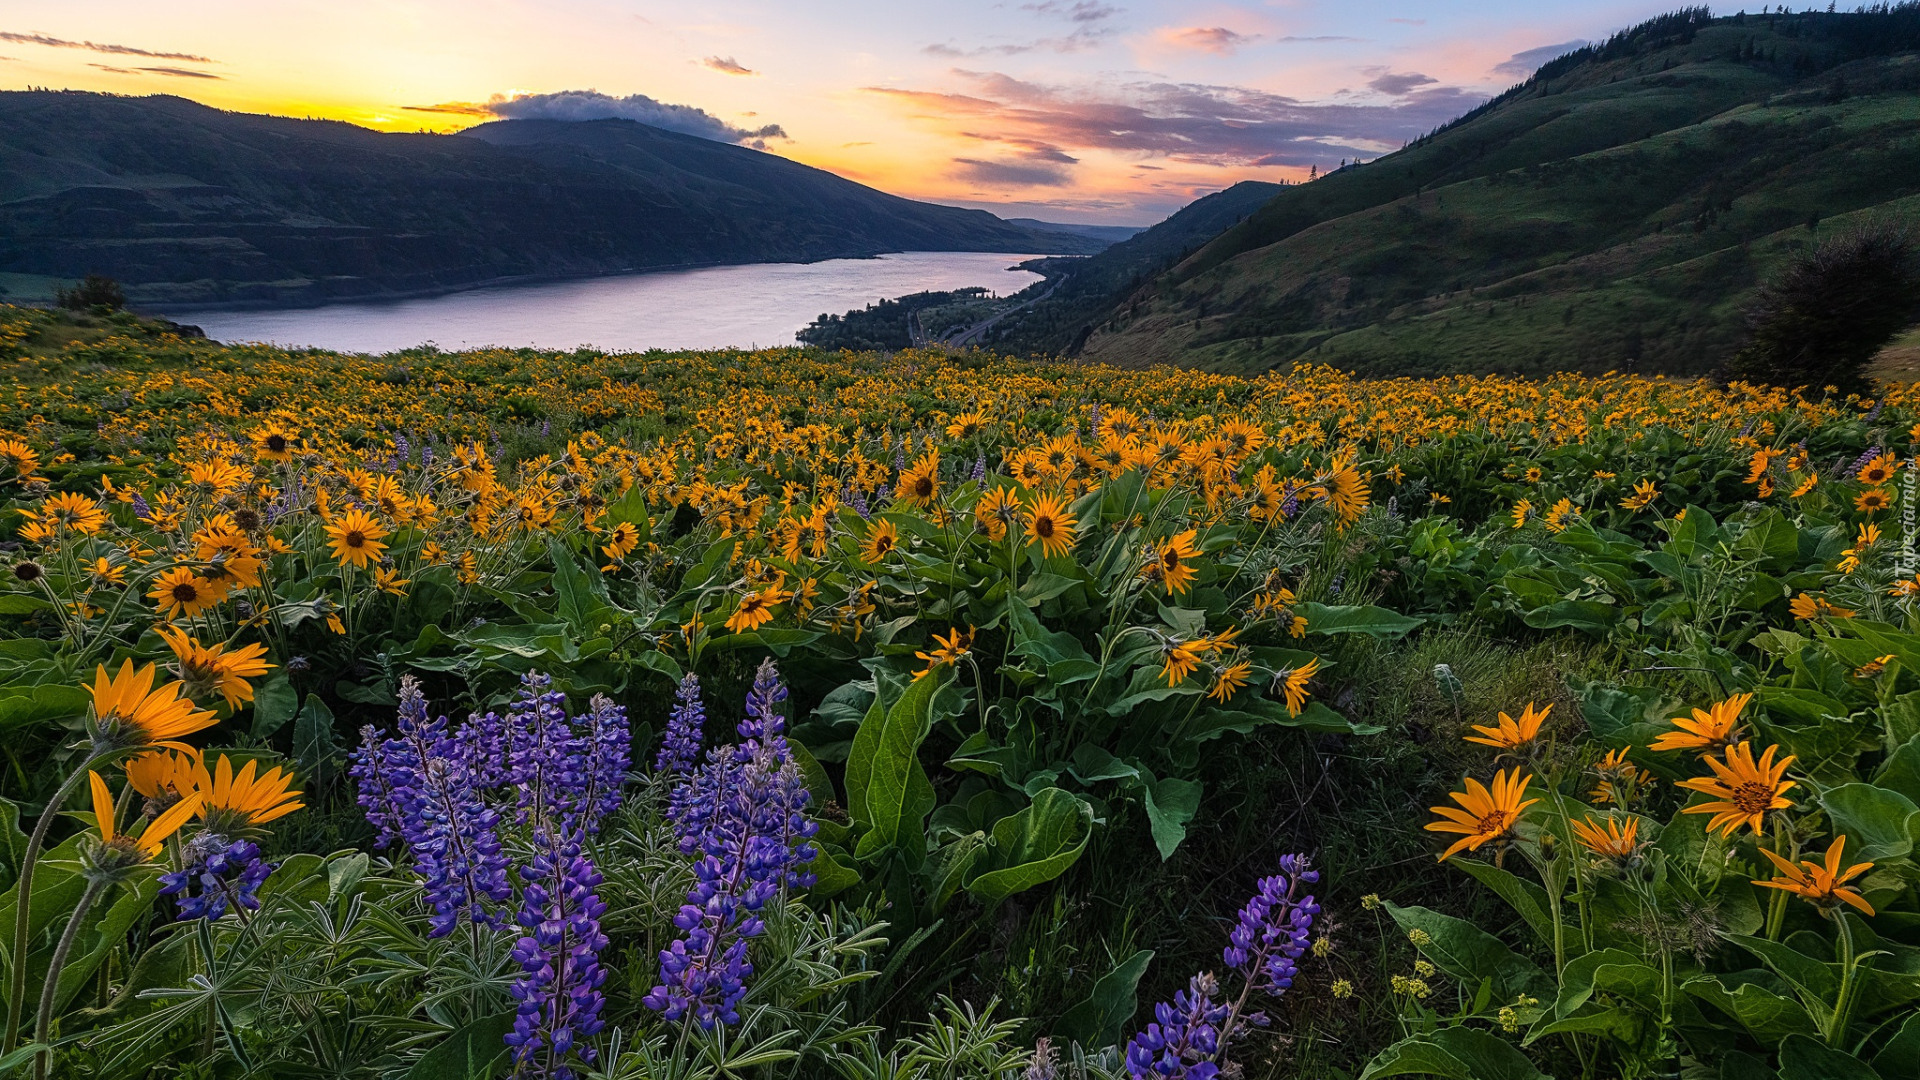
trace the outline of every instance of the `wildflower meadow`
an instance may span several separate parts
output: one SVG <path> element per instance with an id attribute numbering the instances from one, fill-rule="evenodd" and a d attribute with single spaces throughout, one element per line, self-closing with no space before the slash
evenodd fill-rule
<path id="1" fill-rule="evenodd" d="M 0 306 L 0 476 L 6 511 L 0 579 L 0 926 L 6 1018 L 0 1069 L 42 1078 L 241 1077 L 971 1080 L 1434 1076 L 1467 1080 L 1920 1076 L 1920 713 L 1919 396 L 1903 385 L 1866 397 L 1620 375 L 1359 380 L 1313 366 L 1251 378 L 927 351 L 405 352 L 378 357 L 217 345 L 123 317 L 112 335 L 30 349 L 45 313 Z"/>

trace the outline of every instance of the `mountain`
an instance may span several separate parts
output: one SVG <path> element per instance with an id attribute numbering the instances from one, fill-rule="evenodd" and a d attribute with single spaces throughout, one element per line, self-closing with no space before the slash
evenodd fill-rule
<path id="1" fill-rule="evenodd" d="M 1008 218 L 1008 223 L 1042 232 L 1058 232 L 1095 238 L 1110 244 L 1124 241 L 1143 231 L 1144 227 L 1128 226 L 1112 226 L 1066 223 L 1055 223 L 1029 218 Z"/>
<path id="2" fill-rule="evenodd" d="M 455 135 L 381 133 L 343 123 L 224 112 L 169 95 L 136 98 L 73 92 L 0 92 L 0 273 L 71 277 L 97 272 L 122 280 L 136 303 L 297 302 L 439 291 L 501 279 L 558 277 L 676 266 L 861 257 L 902 249 L 1084 254 L 1107 246 L 1096 237 L 1023 228 L 986 213 L 901 199 L 771 154 L 625 121 L 494 121 Z"/>
<path id="3" fill-rule="evenodd" d="M 1086 258 L 1030 260 L 1025 266 L 1047 276 L 1017 297 L 1018 311 L 1007 315 L 985 341 L 997 348 L 1028 353 L 1062 353 L 1076 351 L 1095 323 L 1104 318 L 1142 284 L 1258 209 L 1285 188 L 1277 184 L 1247 181 L 1201 198 L 1161 222 Z"/>
<path id="4" fill-rule="evenodd" d="M 1626 369 L 1692 374 L 1711 370 L 1740 346 L 1744 309 L 1756 285 L 1797 252 L 1869 219 L 1920 220 L 1920 3 L 1855 11 L 1712 17 L 1702 8 L 1662 17 L 1545 65 L 1524 83 L 1401 151 L 1277 192 L 1254 212 L 1158 273 L 1093 305 L 1047 300 L 1008 331 L 1008 340 L 1058 347 L 1062 325 L 1079 322 L 1081 356 L 1128 365 L 1171 362 L 1245 373 L 1309 360 L 1374 374 Z M 1112 262 L 1153 231 L 1085 261 Z"/>

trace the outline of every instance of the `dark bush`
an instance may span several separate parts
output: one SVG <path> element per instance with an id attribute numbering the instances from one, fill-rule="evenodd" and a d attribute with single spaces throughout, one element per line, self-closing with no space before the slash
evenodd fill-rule
<path id="1" fill-rule="evenodd" d="M 117 311 L 125 306 L 126 299 L 123 289 L 116 280 L 98 274 L 90 274 L 70 289 L 58 287 L 55 294 L 56 304 L 60 307 L 78 311 L 87 311 L 97 307 L 103 307 L 111 311 Z"/>
<path id="2" fill-rule="evenodd" d="M 1779 386 L 1836 387 L 1843 393 L 1870 391 L 1864 370 L 1875 354 L 1910 322 L 1920 301 L 1920 257 L 1911 234 L 1887 224 L 1860 229 L 1825 242 L 1788 265 L 1775 279 L 1763 285 L 1748 311 L 1749 343 L 1729 362 L 1727 374 L 1734 379 Z"/>

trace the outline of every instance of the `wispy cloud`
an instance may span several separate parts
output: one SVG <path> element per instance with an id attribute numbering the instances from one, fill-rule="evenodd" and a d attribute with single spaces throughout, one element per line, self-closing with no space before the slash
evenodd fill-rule
<path id="1" fill-rule="evenodd" d="M 759 72 L 741 65 L 733 57 L 707 56 L 702 62 L 707 68 L 730 75 L 751 76 L 760 74 Z"/>
<path id="2" fill-rule="evenodd" d="M 1092 0 L 1046 0 L 1022 4 L 1020 9 L 1045 17 L 1068 22 L 1075 28 L 1066 35 L 1045 35 L 1026 40 L 965 47 L 949 42 L 926 45 L 922 50 L 925 54 L 948 59 L 1011 56 L 1040 52 L 1069 54 L 1096 49 L 1115 33 L 1115 27 L 1104 24 L 1122 12 L 1122 8 Z"/>
<path id="3" fill-rule="evenodd" d="M 1215 26 L 1211 27 L 1166 27 L 1156 33 L 1162 41 L 1174 46 L 1226 55 L 1256 40 L 1260 36 L 1243 34 L 1225 27 Z"/>
<path id="4" fill-rule="evenodd" d="M 1394 97 L 1402 97 L 1421 87 L 1437 84 L 1438 80 L 1422 73 L 1394 73 L 1388 70 L 1370 69 L 1367 73 L 1380 72 L 1366 84 L 1370 89 Z"/>
<path id="5" fill-rule="evenodd" d="M 955 136 L 1011 146 L 1057 148 L 1060 152 L 1098 150 L 1205 166 L 1304 166 L 1334 157 L 1369 155 L 1412 138 L 1478 103 L 1480 96 L 1461 88 L 1423 84 L 1388 104 L 1315 103 L 1248 88 L 1189 83 L 1136 82 L 1099 90 L 1070 91 L 991 72 L 955 71 L 969 86 L 969 93 L 879 86 L 866 91 L 892 102 L 921 122 L 943 125 Z M 1032 168 L 1050 163 L 1022 159 L 1014 164 Z"/>
<path id="6" fill-rule="evenodd" d="M 640 93 L 619 98 L 590 89 L 540 94 L 493 95 L 487 102 L 448 102 L 422 106 L 402 106 L 406 110 L 500 119 L 527 119 L 577 121 L 608 119 L 629 119 L 655 127 L 718 141 L 763 146 L 766 139 L 787 137 L 781 125 L 769 124 L 750 129 L 730 124 L 698 107 L 662 102 Z"/>
<path id="7" fill-rule="evenodd" d="M 1021 5 L 1022 10 L 1031 11 L 1039 14 L 1058 16 L 1079 23 L 1092 23 L 1102 21 L 1120 13 L 1121 8 L 1091 0 L 1076 0 L 1070 3 L 1065 0 L 1044 0 L 1044 2 L 1026 3 Z"/>
<path id="8" fill-rule="evenodd" d="M 969 158 L 955 158 L 953 177 L 987 187 L 1002 188 L 1031 187 L 1038 186 L 1059 187 L 1068 185 L 1073 177 L 1067 170 L 1041 163 Z"/>
<path id="9" fill-rule="evenodd" d="M 171 67 L 148 67 L 126 68 L 97 63 L 89 63 L 88 66 L 111 73 L 128 75 L 155 74 L 164 76 L 219 80 L 222 76 L 205 72 Z"/>
<path id="10" fill-rule="evenodd" d="M 1539 47 L 1514 54 L 1511 58 L 1492 68 L 1493 74 L 1523 79 L 1529 76 L 1542 65 L 1549 61 L 1588 45 L 1587 40 L 1578 39 L 1558 44 Z"/>
<path id="11" fill-rule="evenodd" d="M 150 50 L 124 45 L 67 40 L 36 33 L 23 33 L 0 31 L 0 41 L 60 48 L 80 49 L 106 54 L 134 56 L 158 59 L 203 63 L 216 62 L 207 57 L 193 54 Z"/>

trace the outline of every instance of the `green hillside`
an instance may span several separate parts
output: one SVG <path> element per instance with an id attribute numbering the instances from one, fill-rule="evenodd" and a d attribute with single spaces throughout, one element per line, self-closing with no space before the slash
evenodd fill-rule
<path id="1" fill-rule="evenodd" d="M 1526 83 L 1400 152 L 1277 192 L 1260 210 L 1138 289 L 1114 296 L 1086 330 L 1082 355 L 1123 365 L 1177 361 L 1218 370 L 1254 371 L 1308 359 L 1375 374 L 1630 369 L 1682 373 L 1708 372 L 1738 346 L 1750 291 L 1783 259 L 1854 223 L 1889 217 L 1920 222 L 1920 5 L 1912 3 L 1854 13 L 1709 17 L 1703 9 L 1663 17 L 1545 66 Z"/>

